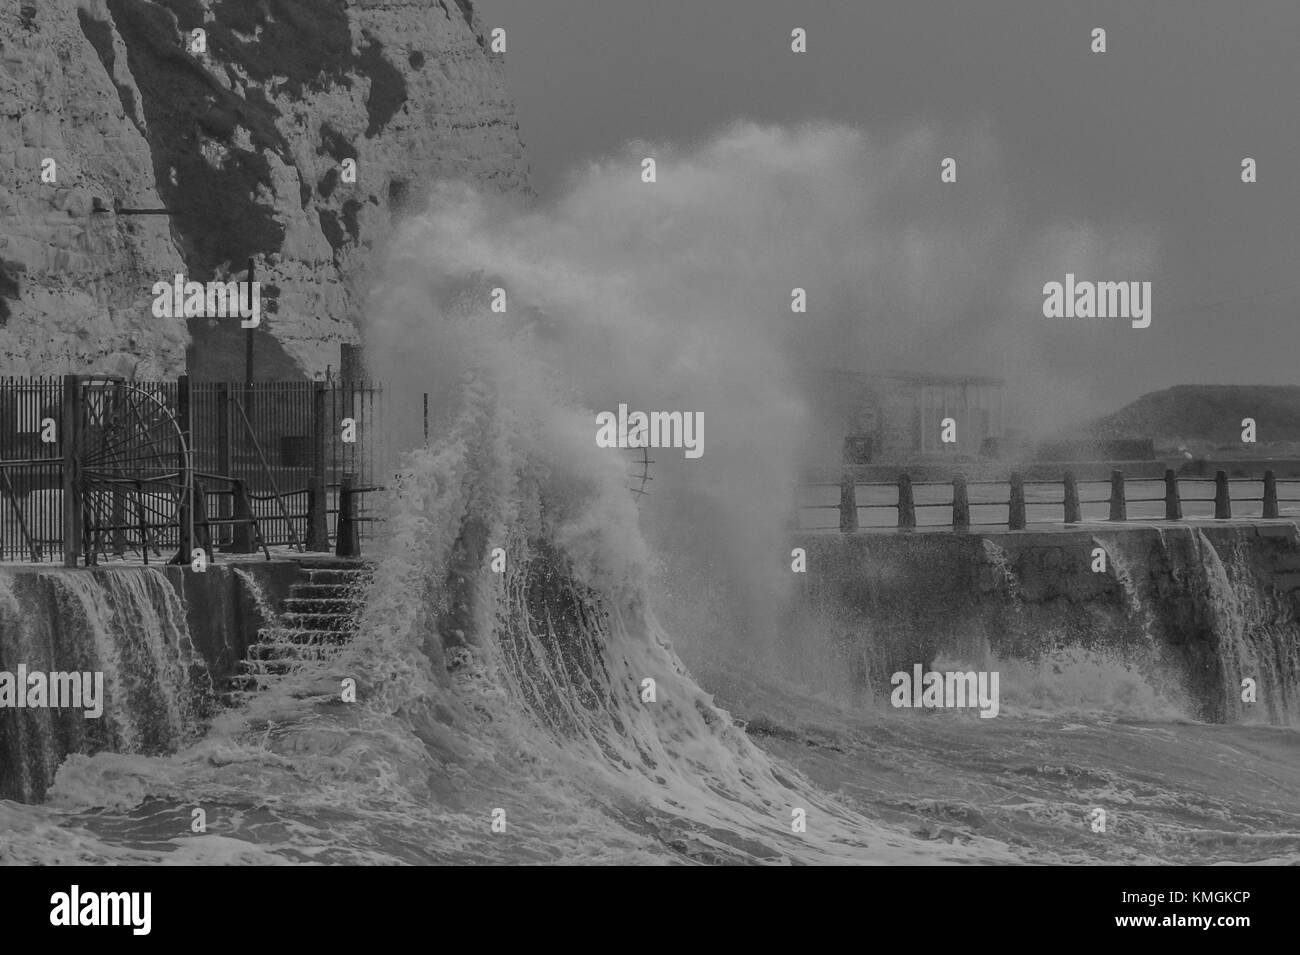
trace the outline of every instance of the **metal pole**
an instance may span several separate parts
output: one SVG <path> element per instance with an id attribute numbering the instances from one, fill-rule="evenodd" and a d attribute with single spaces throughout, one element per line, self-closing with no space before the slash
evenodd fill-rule
<path id="1" fill-rule="evenodd" d="M 342 475 L 340 492 L 336 534 L 336 557 L 359 557 L 361 553 L 359 535 L 359 524 L 356 520 L 356 494 L 354 490 L 354 475 L 350 472 Z"/>
<path id="2" fill-rule="evenodd" d="M 329 423 L 325 412 L 326 396 L 325 382 L 315 382 L 312 393 L 312 442 L 311 475 L 309 479 L 306 549 L 310 551 L 327 551 L 329 547 L 326 510 L 327 511 L 324 444 L 333 437 L 329 434 Z"/>
<path id="3" fill-rule="evenodd" d="M 216 434 L 217 472 L 221 477 L 234 478 L 234 472 L 230 428 L 230 388 L 228 382 L 220 382 L 216 390 Z M 228 495 L 220 495 L 218 503 L 218 517 L 222 522 L 227 520 L 233 515 L 233 499 Z M 224 523 L 219 523 L 218 544 L 224 549 L 227 543 L 228 535 L 225 529 L 232 526 Z"/>
<path id="4" fill-rule="evenodd" d="M 250 327 L 245 329 L 246 333 L 245 348 L 245 380 L 250 386 L 254 379 L 254 328 Z M 254 259 L 249 257 L 247 267 L 247 280 L 249 287 L 248 295 L 252 296 L 252 283 L 254 279 Z"/>
<path id="5" fill-rule="evenodd" d="M 63 518 L 63 550 L 65 567 L 75 567 L 81 546 L 82 526 L 82 505 L 80 483 L 81 430 L 82 414 L 80 377 L 66 374 L 63 378 L 63 389 L 60 432 L 62 456 Z"/>

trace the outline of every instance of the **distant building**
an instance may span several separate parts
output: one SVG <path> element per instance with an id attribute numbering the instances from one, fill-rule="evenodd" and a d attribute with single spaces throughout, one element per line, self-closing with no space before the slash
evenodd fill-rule
<path id="1" fill-rule="evenodd" d="M 985 446 L 986 439 L 1000 439 L 1005 435 L 1003 379 L 987 377 L 901 373 L 868 373 L 834 369 L 818 369 L 808 373 L 807 381 L 823 436 L 809 450 L 822 464 L 839 463 L 895 462 L 947 454 L 978 455 Z M 956 443 L 946 444 L 940 441 L 945 417 L 956 422 Z"/>

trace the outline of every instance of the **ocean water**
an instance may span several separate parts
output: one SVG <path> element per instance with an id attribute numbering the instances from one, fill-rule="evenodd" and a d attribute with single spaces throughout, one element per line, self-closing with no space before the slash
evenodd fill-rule
<path id="1" fill-rule="evenodd" d="M 151 591 L 146 569 L 113 601 L 84 591 L 86 644 L 106 660 L 134 645 L 162 688 L 120 713 L 115 750 L 66 758 L 40 805 L 0 799 L 0 862 L 168 864 L 710 864 L 957 864 L 1100 861 L 1293 863 L 1300 859 L 1300 734 L 1291 726 L 1200 724 L 1160 681 L 1119 659 L 1062 656 L 1022 666 L 1006 660 L 1001 714 L 892 710 L 885 701 L 798 682 L 761 650 L 781 639 L 778 589 L 740 565 L 749 554 L 788 555 L 782 513 L 803 417 L 784 363 L 814 329 L 791 330 L 786 300 L 755 277 L 809 273 L 831 262 L 856 284 L 879 246 L 854 242 L 864 187 L 855 135 L 786 136 L 746 127 L 649 194 L 615 162 L 595 169 L 553 215 L 504 213 L 456 191 L 409 225 L 366 327 L 391 408 L 431 405 L 430 442 L 409 447 L 393 468 L 358 637 L 343 656 L 304 667 L 240 705 L 192 726 L 176 607 Z M 705 414 L 707 483 L 660 453 L 652 493 L 678 520 L 666 536 L 653 503 L 641 514 L 628 490 L 627 460 L 593 443 L 594 412 L 630 397 Z M 1231 651 L 1253 654 L 1250 609 L 1205 553 L 1206 586 Z M 546 302 L 548 315 L 488 314 L 481 305 L 499 273 L 509 275 L 513 302 Z M 701 587 L 700 612 L 663 580 L 675 560 Z M 805 215 L 787 201 L 791 181 L 824 198 Z M 768 521 L 763 533 L 719 543 L 723 511 L 740 530 Z M 1086 814 L 1106 807 L 1109 831 L 1093 833 Z M 357 681 L 358 703 L 341 701 L 343 680 Z M 1297 635 L 1267 633 L 1262 649 Z M 491 275 L 482 289 L 462 278 Z"/>
<path id="2" fill-rule="evenodd" d="M 892 710 L 878 699 L 847 700 L 747 671 L 742 660 L 697 653 L 692 676 L 654 612 L 653 563 L 617 464 L 584 461 L 581 480 L 544 452 L 556 443 L 539 423 L 503 409 L 492 389 L 473 385 L 436 446 L 408 453 L 388 500 L 387 530 L 355 644 L 346 656 L 286 678 L 239 709 L 219 713 L 204 732 L 169 755 L 150 755 L 125 737 L 119 751 L 67 758 L 41 806 L 0 801 L 0 859 L 7 863 L 292 864 L 559 863 L 963 864 L 1029 862 L 1300 863 L 1300 734 L 1288 726 L 1207 726 L 1191 720 L 1146 677 L 1102 657 L 1075 656 L 1026 665 L 1005 661 L 1002 713 L 992 721 L 966 713 Z M 137 629 L 163 633 L 162 620 L 139 615 L 158 596 L 136 582 L 110 608 Z M 178 728 L 184 708 L 173 692 L 149 701 L 154 722 Z M 101 610 L 88 627 L 101 641 L 123 626 Z M 343 678 L 358 680 L 360 703 L 340 702 Z M 1093 832 L 1088 813 L 1107 808 L 1107 832 Z M 490 569 L 495 547 L 505 559 L 503 573 Z M 124 717 L 121 733 L 141 732 Z"/>

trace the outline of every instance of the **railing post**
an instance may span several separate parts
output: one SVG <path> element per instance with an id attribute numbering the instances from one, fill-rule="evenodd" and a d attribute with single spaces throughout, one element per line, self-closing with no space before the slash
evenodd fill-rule
<path id="1" fill-rule="evenodd" d="M 217 474 L 229 478 L 234 478 L 233 456 L 230 435 L 231 411 L 229 382 L 220 382 L 216 389 L 215 428 L 216 434 Z M 218 519 L 229 519 L 233 514 L 233 503 L 230 496 L 222 495 L 218 498 Z M 218 530 L 219 543 L 224 546 L 226 541 L 226 531 Z M 223 524 L 218 527 L 230 527 Z"/>
<path id="2" fill-rule="evenodd" d="M 308 479 L 307 500 L 307 523 L 305 545 L 305 550 L 317 552 L 329 550 L 327 519 L 327 496 L 324 478 L 314 475 Z"/>
<path id="3" fill-rule="evenodd" d="M 856 497 L 856 482 L 848 473 L 844 473 L 841 480 L 840 493 L 840 531 L 844 533 L 851 533 L 858 531 L 858 523 Z"/>
<path id="4" fill-rule="evenodd" d="M 953 479 L 952 523 L 954 531 L 963 531 L 968 530 L 970 522 L 969 508 L 966 477 L 962 474 L 956 474 Z"/>
<path id="5" fill-rule="evenodd" d="M 346 472 L 341 479 L 341 484 L 336 535 L 336 557 L 360 557 L 359 525 L 356 519 L 356 494 L 353 489 L 354 483 L 354 475 Z"/>
<path id="6" fill-rule="evenodd" d="M 1112 470 L 1111 477 L 1111 489 L 1109 505 L 1109 521 L 1126 521 L 1126 503 L 1124 477 L 1122 470 Z"/>
<path id="7" fill-rule="evenodd" d="M 1217 470 L 1215 476 L 1215 519 L 1230 519 L 1232 515 L 1231 510 L 1231 503 L 1228 477 L 1225 470 Z"/>
<path id="8" fill-rule="evenodd" d="M 195 541 L 191 543 L 191 548 L 197 545 L 203 549 L 209 564 L 212 562 L 212 544 L 207 512 L 206 491 L 203 484 L 196 480 L 194 484 L 194 505 L 193 522 Z"/>
<path id="9" fill-rule="evenodd" d="M 62 483 L 63 549 L 64 567 L 75 567 L 82 547 L 83 521 L 80 479 L 80 462 L 82 450 L 82 394 L 79 376 L 65 374 L 63 381 L 60 433 Z"/>
<path id="10" fill-rule="evenodd" d="M 135 483 L 136 501 L 136 514 L 137 524 L 140 535 L 143 563 L 147 566 L 149 562 L 149 543 L 147 533 L 148 529 L 146 516 L 144 508 L 144 494 L 142 481 L 136 479 Z"/>
<path id="11" fill-rule="evenodd" d="M 254 552 L 251 502 L 248 497 L 245 485 L 242 480 L 234 480 L 231 485 L 234 523 L 232 529 L 231 553 L 248 554 Z"/>
<path id="12" fill-rule="evenodd" d="M 125 555 L 127 543 L 126 526 L 126 495 L 120 485 L 114 485 L 111 491 L 111 507 L 110 522 L 112 526 L 110 530 L 113 552 L 119 558 Z"/>
<path id="13" fill-rule="evenodd" d="M 181 432 L 181 440 L 177 455 L 177 467 L 182 483 L 189 468 L 189 449 L 191 441 L 191 426 L 189 380 L 186 374 L 177 377 L 176 405 L 177 409 L 177 419 Z M 193 532 L 195 520 L 194 500 L 196 492 L 195 483 L 191 479 L 189 496 L 180 503 L 178 528 L 179 550 L 171 563 L 186 565 L 190 563 L 192 549 L 195 545 Z"/>
<path id="14" fill-rule="evenodd" d="M 180 375 L 177 380 L 177 419 L 182 433 L 182 445 L 180 452 L 179 466 L 182 471 L 188 471 L 191 464 L 189 457 L 190 449 L 192 442 L 192 427 L 190 385 L 188 375 Z"/>
<path id="15" fill-rule="evenodd" d="M 1070 470 L 1066 470 L 1063 478 L 1064 492 L 1064 524 L 1078 524 L 1081 520 L 1081 514 L 1076 475 Z"/>
<path id="16" fill-rule="evenodd" d="M 1273 470 L 1269 469 L 1264 475 L 1263 512 L 1262 517 L 1266 519 L 1275 519 L 1279 517 L 1279 511 L 1276 478 Z"/>
<path id="17" fill-rule="evenodd" d="M 327 520 L 327 500 L 325 474 L 325 442 L 330 439 L 329 432 L 330 425 L 326 413 L 326 387 L 324 382 L 315 382 L 312 393 L 312 455 L 311 462 L 312 472 L 308 482 L 308 505 L 305 549 L 309 551 L 329 551 Z"/>
<path id="18" fill-rule="evenodd" d="M 1180 491 L 1177 473 L 1172 469 L 1167 469 L 1165 473 L 1165 520 L 1181 520 L 1183 516 L 1181 506 Z"/>
<path id="19" fill-rule="evenodd" d="M 898 528 L 902 530 L 911 530 L 916 528 L 916 515 L 913 490 L 909 473 L 903 472 L 898 475 Z"/>
<path id="20" fill-rule="evenodd" d="M 1023 530 L 1026 526 L 1026 509 L 1023 476 L 1020 472 L 1013 472 L 1010 477 L 1009 524 L 1009 530 Z"/>
<path id="21" fill-rule="evenodd" d="M 212 552 L 206 505 L 206 492 L 201 482 L 194 480 L 189 498 L 182 500 L 179 512 L 179 546 L 177 554 L 170 563 L 184 566 L 190 564 L 192 559 L 192 551 L 196 548 L 201 548 L 211 564 Z"/>

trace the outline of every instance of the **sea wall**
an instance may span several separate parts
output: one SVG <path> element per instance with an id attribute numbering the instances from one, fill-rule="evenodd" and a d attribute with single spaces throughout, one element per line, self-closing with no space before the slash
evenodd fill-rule
<path id="1" fill-rule="evenodd" d="M 1094 526 L 1048 532 L 802 534 L 792 543 L 807 550 L 807 562 L 783 646 L 787 667 L 800 681 L 829 690 L 888 696 L 891 673 L 938 660 L 961 661 L 972 667 L 1010 660 L 1041 662 L 1068 648 L 1081 648 L 1133 669 L 1197 719 L 1221 722 L 1261 722 L 1300 725 L 1300 531 L 1290 522 L 1204 524 Z M 1242 680 L 1255 680 L 1257 701 L 1242 701 Z"/>
<path id="2" fill-rule="evenodd" d="M 103 674 L 103 712 L 89 719 L 83 709 L 1 706 L 0 711 L 0 797 L 29 802 L 42 800 L 60 764 L 70 754 L 102 751 L 166 753 L 200 734 L 216 709 L 218 694 L 299 573 L 295 561 L 246 561 L 215 564 L 200 574 L 181 566 L 77 568 L 0 568 L 0 673 L 16 674 L 20 665 L 29 673 L 81 672 Z"/>

